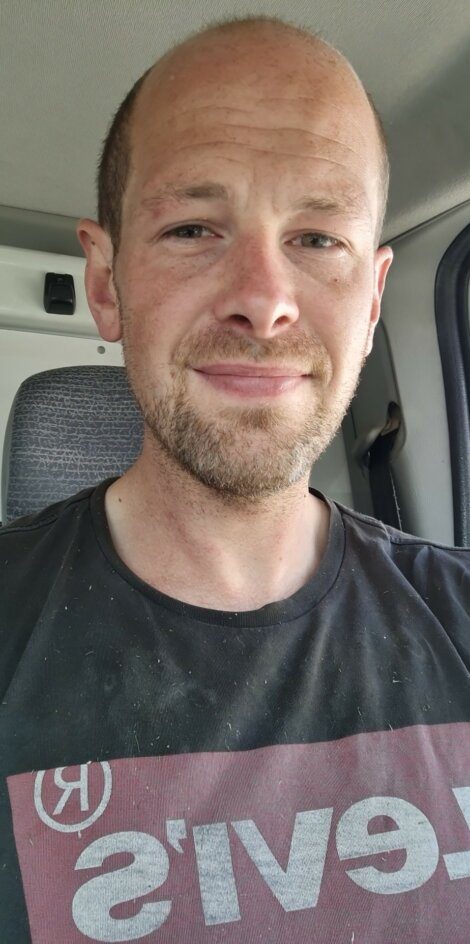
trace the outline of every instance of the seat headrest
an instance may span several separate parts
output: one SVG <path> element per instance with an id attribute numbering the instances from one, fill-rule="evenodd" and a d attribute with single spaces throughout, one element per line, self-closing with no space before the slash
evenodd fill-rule
<path id="1" fill-rule="evenodd" d="M 50 370 L 33 375 L 21 384 L 11 408 L 4 445 L 2 479 L 2 523 L 34 513 L 108 477 L 121 475 L 135 460 L 140 452 L 143 436 L 143 420 L 129 387 L 124 368 L 108 366 L 80 366 Z"/>

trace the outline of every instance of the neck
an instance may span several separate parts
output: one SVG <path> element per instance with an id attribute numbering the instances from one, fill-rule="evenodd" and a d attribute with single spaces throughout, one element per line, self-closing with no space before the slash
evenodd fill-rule
<path id="1" fill-rule="evenodd" d="M 283 491 L 256 501 L 229 500 L 196 480 L 186 472 L 144 446 L 143 452 L 133 467 L 107 489 L 105 501 L 106 513 L 115 549 L 126 565 L 143 580 L 167 595 L 193 605 L 229 611 L 247 611 L 289 597 L 308 581 L 318 567 L 326 547 L 329 527 L 329 511 L 326 504 L 309 493 L 308 478 Z"/>

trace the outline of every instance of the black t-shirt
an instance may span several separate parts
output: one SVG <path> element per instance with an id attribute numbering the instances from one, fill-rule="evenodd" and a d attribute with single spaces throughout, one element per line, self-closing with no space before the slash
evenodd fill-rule
<path id="1" fill-rule="evenodd" d="M 470 550 L 449 548 L 406 535 L 332 502 L 328 547 L 316 575 L 290 598 L 246 613 L 221 612 L 173 600 L 140 580 L 118 558 L 111 542 L 103 507 L 107 482 L 0 530 L 0 944 L 82 944 L 89 941 L 198 942 L 269 944 L 469 944 L 470 925 Z"/>

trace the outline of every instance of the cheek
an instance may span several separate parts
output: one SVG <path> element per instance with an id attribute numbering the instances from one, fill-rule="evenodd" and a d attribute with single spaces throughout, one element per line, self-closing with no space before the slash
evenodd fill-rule
<path id="1" fill-rule="evenodd" d="M 342 349 L 346 344 L 358 342 L 367 332 L 370 316 L 372 300 L 372 285 L 371 280 L 366 273 L 354 272 L 347 276 L 335 275 L 317 284 L 306 300 L 304 311 L 309 311 L 312 323 L 319 336 L 326 343 Z"/>
<path id="2" fill-rule="evenodd" d="M 187 307 L 187 294 L 182 286 L 176 286 L 174 275 L 168 272 L 158 272 L 144 260 L 132 259 L 122 272 L 119 287 L 125 333 L 129 344 L 145 353 L 150 359 L 154 359 L 155 352 L 162 354 L 176 341 L 179 331 L 184 329 L 184 318 Z"/>
<path id="3" fill-rule="evenodd" d="M 306 301 L 306 324 L 324 345 L 332 362 L 333 373 L 332 388 L 340 388 L 345 384 L 349 384 L 351 378 L 357 374 L 362 365 L 369 330 L 373 285 L 368 271 L 362 270 L 350 274 L 347 278 L 335 275 L 319 283 Z M 312 296 L 315 302 L 312 306 Z"/>

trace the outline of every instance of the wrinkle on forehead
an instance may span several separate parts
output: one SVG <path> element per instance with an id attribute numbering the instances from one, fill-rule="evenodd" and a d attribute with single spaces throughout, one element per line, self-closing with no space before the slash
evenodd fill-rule
<path id="1" fill-rule="evenodd" d="M 327 94 L 323 86 L 326 75 L 324 63 L 318 75 L 313 64 L 312 68 L 312 92 L 307 94 L 295 82 L 295 93 L 280 88 L 280 73 L 271 67 L 265 71 L 256 87 L 247 86 L 243 79 L 243 68 L 234 75 L 232 66 L 224 67 L 211 78 L 211 70 L 187 72 L 187 64 L 184 71 L 186 80 L 182 82 L 182 76 L 175 75 L 175 83 L 170 83 L 168 76 L 162 75 L 159 82 L 143 87 L 136 109 L 134 128 L 134 143 L 138 145 L 139 138 L 145 138 L 147 147 L 150 139 L 169 131 L 172 138 L 178 130 L 190 129 L 194 141 L 211 126 L 223 126 L 223 135 L 231 133 L 227 129 L 249 133 L 252 129 L 279 134 L 285 132 L 323 140 L 327 146 L 344 148 L 352 154 L 362 150 L 369 159 L 371 137 L 377 150 L 375 121 L 364 91 L 355 76 L 351 87 L 347 88 L 343 78 L 341 82 L 328 79 Z M 300 70 L 303 85 L 306 80 L 304 73 Z"/>
<path id="2" fill-rule="evenodd" d="M 333 103 L 323 95 L 305 97 L 301 108 L 294 99 L 275 97 L 275 106 L 268 107 L 259 96 L 245 98 L 242 108 L 237 97 L 240 89 L 235 88 L 225 103 L 211 88 L 201 96 L 201 89 L 193 90 L 190 97 L 186 92 L 169 103 L 150 102 L 145 114 L 145 121 L 141 121 L 134 138 L 134 144 L 138 147 L 140 141 L 144 140 L 147 147 L 151 139 L 155 139 L 157 145 L 171 139 L 175 141 L 179 135 L 189 134 L 192 141 L 197 142 L 206 137 L 215 130 L 228 140 L 239 133 L 242 138 L 252 135 L 279 136 L 291 134 L 293 138 L 309 140 L 354 153 L 364 152 L 361 159 L 370 154 L 370 138 L 367 134 L 367 122 L 352 120 L 350 103 Z M 375 136 L 375 126 L 372 114 L 368 116 L 371 122 L 371 131 Z M 155 121 L 151 120 L 150 112 L 155 115 Z"/>
<path id="3" fill-rule="evenodd" d="M 292 102 L 297 108 L 298 113 L 300 103 L 303 102 L 311 107 L 318 108 L 318 105 L 327 105 L 328 109 L 337 112 L 338 119 L 344 121 L 346 109 L 345 103 L 339 104 L 331 98 L 322 97 L 320 94 L 314 96 L 274 97 L 260 99 L 260 102 L 269 106 L 272 113 L 273 106 L 276 107 L 287 102 Z M 356 130 L 364 141 L 369 140 L 364 127 L 364 115 L 360 124 L 355 118 L 354 114 L 348 107 L 347 112 L 347 118 L 348 124 Z M 374 127 L 374 120 L 369 104 L 367 108 L 368 115 L 371 120 L 372 127 Z"/>
<path id="4" fill-rule="evenodd" d="M 270 147 L 263 147 L 249 144 L 245 142 L 243 146 L 244 150 L 267 155 L 275 154 L 279 158 L 287 157 L 307 161 L 314 160 L 322 162 L 345 169 L 344 163 L 325 156 L 305 151 L 292 150 L 280 149 L 274 144 Z M 176 152 L 193 151 L 212 146 L 227 145 L 231 143 L 225 138 L 208 138 L 204 142 L 198 143 L 192 142 L 186 145 L 182 144 L 173 150 Z M 351 176 L 359 177 L 350 170 Z"/>
<path id="5" fill-rule="evenodd" d="M 274 119 L 271 124 L 267 124 L 263 127 L 255 120 L 251 123 L 240 123 L 236 121 L 226 121 L 225 127 L 229 126 L 234 131 L 256 131 L 260 133 L 269 132 L 279 133 L 290 132 L 305 135 L 313 139 L 317 138 L 334 145 L 357 154 L 357 150 L 340 140 L 318 131 L 313 131 L 301 125 L 283 125 Z M 188 118 L 193 132 L 197 135 L 197 129 L 193 123 L 197 112 L 208 112 L 213 120 L 215 110 L 224 111 L 226 119 L 230 117 L 230 112 L 235 111 L 255 119 L 257 115 L 247 110 L 218 107 L 214 108 L 206 105 L 188 109 L 181 109 L 175 118 L 160 123 L 160 131 L 170 125 L 176 130 L 184 123 L 181 119 Z M 211 120 L 212 125 L 217 123 Z"/>
<path id="6" fill-rule="evenodd" d="M 323 166 L 328 173 L 328 168 L 337 169 L 345 179 L 344 183 L 356 181 L 364 189 L 363 173 L 368 154 L 359 140 L 354 147 L 331 135 L 294 127 L 276 127 L 264 128 L 227 123 L 203 124 L 197 127 L 192 123 L 180 126 L 175 122 L 171 135 L 167 136 L 161 129 L 149 130 L 146 137 L 141 139 L 136 150 L 136 166 L 146 182 L 155 174 L 154 168 L 158 166 L 162 173 L 179 165 L 179 158 L 193 154 L 195 160 L 203 160 L 205 165 L 219 158 L 239 158 L 241 163 L 246 163 L 250 155 L 269 156 L 283 174 L 282 160 L 295 161 L 305 173 L 312 161 Z M 181 171 L 184 176 L 188 170 L 182 163 Z"/>

